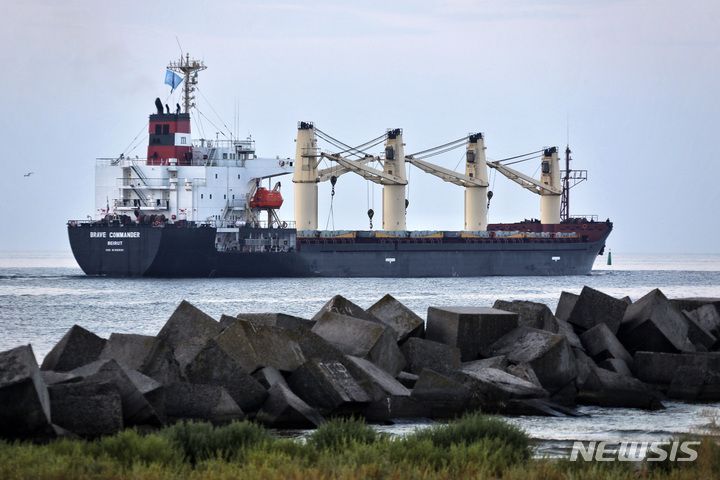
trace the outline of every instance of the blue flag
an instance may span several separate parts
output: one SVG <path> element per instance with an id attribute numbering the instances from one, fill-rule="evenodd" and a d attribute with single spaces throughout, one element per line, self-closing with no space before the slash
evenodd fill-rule
<path id="1" fill-rule="evenodd" d="M 175 73 L 167 69 L 164 83 L 171 86 L 171 94 L 177 86 L 179 86 L 182 81 L 182 77 Z"/>

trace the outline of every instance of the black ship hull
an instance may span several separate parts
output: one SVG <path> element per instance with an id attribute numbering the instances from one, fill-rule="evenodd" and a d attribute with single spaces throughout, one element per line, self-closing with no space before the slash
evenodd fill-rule
<path id="1" fill-rule="evenodd" d="M 582 275 L 589 273 L 597 256 L 603 249 L 611 226 L 592 239 L 536 238 L 489 238 L 480 240 L 450 239 L 414 240 L 399 238 L 385 238 L 362 242 L 326 240 L 304 241 L 301 237 L 288 251 L 218 251 L 215 244 L 217 230 L 212 227 L 86 225 L 69 225 L 68 231 L 71 248 L 80 267 L 88 275 L 166 277 L 446 277 Z"/>

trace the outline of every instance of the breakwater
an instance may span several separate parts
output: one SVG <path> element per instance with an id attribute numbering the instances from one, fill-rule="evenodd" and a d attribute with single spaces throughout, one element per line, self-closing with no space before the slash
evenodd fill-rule
<path id="1" fill-rule="evenodd" d="M 426 322 L 389 295 L 366 310 L 341 297 L 333 297 L 311 320 L 284 314 L 242 314 L 214 319 L 183 301 L 156 336 L 113 333 L 106 340 L 79 326 L 72 327 L 38 365 L 29 345 L 0 352 L 0 434 L 6 437 L 52 436 L 68 432 L 89 437 L 113 433 L 127 426 L 157 426 L 182 419 L 201 419 L 219 423 L 248 417 L 273 427 L 313 427 L 334 415 L 360 415 L 378 423 L 411 417 L 447 418 L 474 409 L 508 414 L 575 415 L 574 406 L 585 404 L 613 407 L 660 408 L 665 397 L 689 400 L 715 400 L 719 399 L 718 299 L 668 299 L 656 289 L 634 302 L 615 298 L 586 286 L 579 295 L 563 292 L 554 315 L 545 304 L 522 301 L 498 301 L 491 307 L 429 307 Z"/>

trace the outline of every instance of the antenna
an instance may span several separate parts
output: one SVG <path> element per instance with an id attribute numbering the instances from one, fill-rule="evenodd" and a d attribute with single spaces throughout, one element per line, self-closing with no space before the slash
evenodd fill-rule
<path id="1" fill-rule="evenodd" d="M 180 44 L 178 37 L 176 35 L 176 41 L 180 50 L 180 53 L 182 59 L 183 54 L 183 50 Z"/>

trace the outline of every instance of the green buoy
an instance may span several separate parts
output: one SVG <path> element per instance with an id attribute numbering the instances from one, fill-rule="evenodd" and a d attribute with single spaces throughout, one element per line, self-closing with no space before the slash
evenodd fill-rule
<path id="1" fill-rule="evenodd" d="M 610 250 L 608 253 L 607 261 L 607 265 L 612 265 L 611 252 Z"/>

